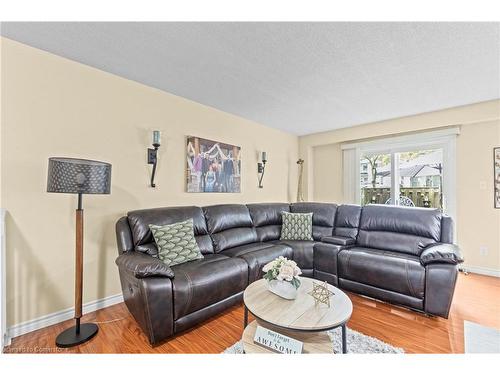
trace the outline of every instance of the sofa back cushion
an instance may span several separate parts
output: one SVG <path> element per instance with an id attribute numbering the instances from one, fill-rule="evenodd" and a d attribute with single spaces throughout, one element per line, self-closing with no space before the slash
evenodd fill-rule
<path id="1" fill-rule="evenodd" d="M 256 231 L 258 241 L 267 241 L 278 240 L 281 234 L 282 218 L 282 212 L 290 212 L 290 205 L 287 203 L 265 203 L 263 204 L 247 204 L 251 217 L 254 226 Z"/>
<path id="2" fill-rule="evenodd" d="M 361 206 L 357 205 L 341 205 L 337 208 L 337 212 L 335 221 L 335 225 L 333 234 L 336 236 L 340 236 L 350 238 L 356 240 L 358 233 L 359 224 L 361 215 Z"/>
<path id="3" fill-rule="evenodd" d="M 306 213 L 313 212 L 313 236 L 314 240 L 318 241 L 325 236 L 330 236 L 333 234 L 333 230 L 337 206 L 337 204 L 309 202 L 301 202 L 297 203 L 292 203 L 290 207 L 290 212 L 295 213 Z"/>
<path id="4" fill-rule="evenodd" d="M 251 217 L 248 209 L 245 205 L 233 204 L 223 204 L 221 205 L 216 205 L 203 207 L 203 212 L 205 216 L 207 227 L 213 242 L 214 248 L 217 253 L 226 249 L 258 241 L 256 231 L 253 225 Z"/>
<path id="5" fill-rule="evenodd" d="M 359 231 L 356 243 L 360 246 L 395 251 L 419 256 L 423 249 L 429 245 L 440 241 L 441 233 L 441 212 L 437 209 L 400 207 L 383 205 L 368 205 L 363 207 L 361 215 Z"/>
<path id="6" fill-rule="evenodd" d="M 207 228 L 201 207 L 187 206 L 184 207 L 171 207 L 147 209 L 131 211 L 127 214 L 128 220 L 132 235 L 135 250 L 145 252 L 151 255 L 155 255 L 156 247 L 152 233 L 149 227 L 150 224 L 161 226 L 175 223 L 191 219 L 193 219 L 193 226 L 195 238 L 202 254 L 214 253 L 212 243 Z"/>

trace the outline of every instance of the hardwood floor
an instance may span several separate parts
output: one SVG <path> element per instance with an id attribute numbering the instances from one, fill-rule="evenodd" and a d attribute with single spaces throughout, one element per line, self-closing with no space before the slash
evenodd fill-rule
<path id="1" fill-rule="evenodd" d="M 464 353 L 464 319 L 484 325 L 500 329 L 500 279 L 473 274 L 467 275 L 460 274 L 449 319 L 431 318 L 421 314 L 349 293 L 355 309 L 347 326 L 367 335 L 376 337 L 392 345 L 403 348 L 407 353 Z M 49 353 L 65 352 L 88 353 L 219 353 L 240 339 L 243 331 L 243 305 L 236 306 L 206 322 L 155 347 L 151 347 L 146 338 L 128 311 L 125 305 L 123 303 L 83 316 L 82 322 L 99 322 L 99 334 L 89 342 L 73 349 L 57 349 L 54 343 L 56 335 L 72 325 L 74 321 L 68 321 L 27 334 L 13 339 L 12 345 L 6 348 L 5 353 L 34 353 L 38 352 Z"/>

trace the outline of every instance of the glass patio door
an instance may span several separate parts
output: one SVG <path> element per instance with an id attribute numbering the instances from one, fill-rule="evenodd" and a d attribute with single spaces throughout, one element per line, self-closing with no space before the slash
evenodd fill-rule
<path id="1" fill-rule="evenodd" d="M 397 175 L 399 191 L 399 205 L 443 209 L 443 192 L 442 188 L 443 182 L 443 149 L 432 149 L 430 150 L 413 150 L 397 154 L 398 162 L 398 166 Z"/>
<path id="2" fill-rule="evenodd" d="M 359 170 L 360 174 L 360 200 L 362 205 L 373 203 L 417 207 L 436 208 L 443 209 L 443 148 L 424 148 L 422 149 L 404 149 L 379 152 L 361 153 L 360 158 Z"/>
<path id="3" fill-rule="evenodd" d="M 362 155 L 360 159 L 360 191 L 361 205 L 371 204 L 384 204 L 390 201 L 391 197 L 391 189 L 392 185 L 391 176 L 391 153 L 371 153 Z"/>

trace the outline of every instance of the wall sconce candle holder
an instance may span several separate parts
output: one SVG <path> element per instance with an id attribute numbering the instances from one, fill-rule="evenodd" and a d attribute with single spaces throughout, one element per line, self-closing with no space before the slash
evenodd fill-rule
<path id="1" fill-rule="evenodd" d="M 264 176 L 265 170 L 265 166 L 267 162 L 267 154 L 266 152 L 262 152 L 261 157 L 261 162 L 258 162 L 257 167 L 258 165 L 259 183 L 259 188 L 263 188 L 262 181 Z"/>
<path id="2" fill-rule="evenodd" d="M 153 130 L 153 140 L 152 144 L 153 148 L 148 148 L 148 164 L 152 164 L 153 165 L 150 185 L 154 188 L 156 186 L 154 182 L 157 164 L 158 159 L 157 156 L 157 152 L 160 146 L 160 139 L 161 135 L 160 131 L 155 130 L 154 132 Z"/>
<path id="3" fill-rule="evenodd" d="M 303 183 L 302 185 L 303 174 L 304 160 L 302 159 L 300 159 L 296 162 L 299 167 L 298 187 L 297 190 L 297 202 L 304 202 L 303 191 Z"/>

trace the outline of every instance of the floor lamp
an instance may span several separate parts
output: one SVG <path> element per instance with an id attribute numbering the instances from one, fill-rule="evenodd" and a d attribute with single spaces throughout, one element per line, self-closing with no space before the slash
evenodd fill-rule
<path id="1" fill-rule="evenodd" d="M 76 235 L 75 278 L 75 326 L 68 329 L 59 334 L 56 339 L 56 345 L 59 347 L 72 347 L 83 343 L 89 340 L 97 334 L 98 330 L 98 326 L 93 323 L 80 324 L 80 320 L 82 313 L 83 269 L 83 221 L 82 194 L 110 194 L 111 172 L 111 164 L 103 162 L 90 160 L 69 158 L 54 157 L 49 159 L 47 186 L 47 192 L 78 194 L 78 207 L 76 211 Z"/>

